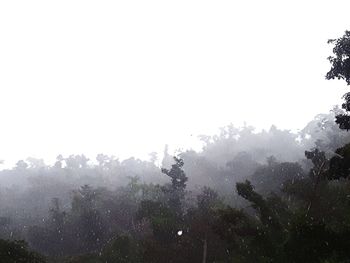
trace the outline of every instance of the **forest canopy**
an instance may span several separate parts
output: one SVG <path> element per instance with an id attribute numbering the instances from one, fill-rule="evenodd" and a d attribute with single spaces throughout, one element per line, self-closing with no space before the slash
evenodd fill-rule
<path id="1" fill-rule="evenodd" d="M 185 262 L 313 262 L 318 263 L 349 262 L 350 254 L 350 141 L 349 126 L 350 96 L 347 92 L 342 109 L 336 107 L 327 114 L 319 114 L 297 133 L 272 127 L 268 130 L 257 131 L 251 126 L 236 127 L 229 125 L 221 129 L 219 134 L 211 136 L 200 136 L 203 146 L 200 151 L 188 150 L 170 154 L 166 146 L 161 161 L 154 152 L 149 161 L 130 158 L 122 161 L 112 156 L 99 154 L 94 162 L 84 155 L 58 156 L 54 165 L 46 165 L 43 160 L 34 158 L 19 160 L 13 168 L 0 170 L 0 262 L 33 262 L 99 263 L 118 262 L 180 263 Z M 333 56 L 329 57 L 331 68 L 326 79 L 342 78 L 350 85 L 350 32 L 346 31 L 343 37 L 328 42 L 334 45 Z"/>

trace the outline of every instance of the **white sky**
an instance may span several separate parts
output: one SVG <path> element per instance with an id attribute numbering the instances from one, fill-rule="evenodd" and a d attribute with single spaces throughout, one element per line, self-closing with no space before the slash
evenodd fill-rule
<path id="1" fill-rule="evenodd" d="M 342 94 L 346 91 L 345 82 L 327 81 L 323 78 L 330 66 L 326 59 L 331 53 L 331 46 L 327 45 L 327 39 L 340 37 L 346 29 L 350 29 L 349 1 L 202 1 L 183 0 L 171 1 L 135 1 L 131 0 L 119 1 L 64 1 L 27 1 L 5 0 L 0 2 L 0 159 L 13 161 L 30 156 L 41 157 L 51 160 L 60 153 L 64 155 L 85 153 L 92 158 L 98 153 L 114 154 L 123 158 L 133 155 L 144 158 L 152 151 L 162 151 L 166 142 L 174 148 L 192 146 L 198 134 L 212 134 L 220 127 L 232 122 L 240 126 L 244 121 L 259 128 L 269 128 L 271 124 L 288 129 L 300 129 L 318 113 L 326 112 L 339 102 Z"/>

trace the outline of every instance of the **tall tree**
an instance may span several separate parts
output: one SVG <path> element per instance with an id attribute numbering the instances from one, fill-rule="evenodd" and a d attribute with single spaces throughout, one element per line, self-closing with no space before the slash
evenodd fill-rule
<path id="1" fill-rule="evenodd" d="M 174 157 L 175 162 L 176 163 L 172 165 L 170 170 L 163 168 L 161 169 L 162 173 L 166 174 L 171 179 L 171 183 L 170 187 L 164 189 L 169 195 L 169 205 L 171 209 L 173 209 L 176 214 L 177 217 L 181 217 L 183 211 L 182 210 L 182 204 L 184 197 L 186 185 L 186 183 L 188 179 L 183 169 L 184 161 L 180 158 Z"/>

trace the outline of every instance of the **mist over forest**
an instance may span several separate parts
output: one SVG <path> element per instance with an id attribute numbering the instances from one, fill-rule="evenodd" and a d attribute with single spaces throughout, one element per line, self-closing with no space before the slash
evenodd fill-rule
<path id="1" fill-rule="evenodd" d="M 142 185 L 165 185 L 171 183 L 170 179 L 162 173 L 161 168 L 170 169 L 174 162 L 174 157 L 181 158 L 184 162 L 183 170 L 188 177 L 185 189 L 195 195 L 199 193 L 205 186 L 209 186 L 224 198 L 229 205 L 237 201 L 232 187 L 238 182 L 249 180 L 253 182 L 258 192 L 262 194 L 274 191 L 290 176 L 287 171 L 285 176 L 277 174 L 275 179 L 281 178 L 272 184 L 272 177 L 266 182 L 260 173 L 273 164 L 282 169 L 296 169 L 296 176 L 302 176 L 308 172 L 313 164 L 305 158 L 305 150 L 317 149 L 324 152 L 328 158 L 332 157 L 336 149 L 350 142 L 350 134 L 346 131 L 340 129 L 334 121 L 335 115 L 341 110 L 336 108 L 327 114 L 319 114 L 312 120 L 299 132 L 295 133 L 272 126 L 268 131 L 263 130 L 256 133 L 253 126 L 247 126 L 236 128 L 232 124 L 222 128 L 219 134 L 208 136 L 202 135 L 197 139 L 202 141 L 204 147 L 199 151 L 189 150 L 181 152 L 170 153 L 166 144 L 163 155 L 158 159 L 157 153 L 151 153 L 148 161 L 137 159 L 133 157 L 120 161 L 117 157 L 98 154 L 95 160 L 91 160 L 84 155 L 71 155 L 66 157 L 58 155 L 55 163 L 51 165 L 46 165 L 43 159 L 29 158 L 25 160 L 19 160 L 13 168 L 0 171 L 0 206 L 3 216 L 17 218 L 8 227 L 13 224 L 16 229 L 16 222 L 22 226 L 30 227 L 29 221 L 18 222 L 29 218 L 34 225 L 47 219 L 52 200 L 57 198 L 64 209 L 71 209 L 71 201 L 74 191 L 85 185 L 103 191 L 117 192 L 121 189 L 126 189 L 133 184 Z M 19 229 L 15 231 L 10 231 L 1 237 L 6 238 L 9 233 L 13 235 L 16 231 L 23 234 Z"/>
<path id="2" fill-rule="evenodd" d="M 315 94 L 307 91 L 308 81 L 295 91 L 290 87 L 307 79 L 309 63 L 314 54 L 302 34 L 287 45 L 284 38 L 297 25 L 304 25 L 293 16 L 292 26 L 281 16 L 289 14 L 283 5 L 273 15 L 289 27 L 278 27 L 278 21 L 267 19 L 257 26 L 259 16 L 270 16 L 249 8 L 245 10 L 247 14 L 259 15 L 253 24 L 243 26 L 244 30 L 237 32 L 235 53 L 220 53 L 221 44 L 229 46 L 231 40 L 223 38 L 228 33 L 213 20 L 219 20 L 222 26 L 232 23 L 230 10 L 206 5 L 209 9 L 197 10 L 197 6 L 188 6 L 199 13 L 200 23 L 185 11 L 183 19 L 190 19 L 193 28 L 183 32 L 187 23 L 177 18 L 178 12 L 168 12 L 177 19 L 168 19 L 167 14 L 157 14 L 169 24 L 164 25 L 136 6 L 110 10 L 105 7 L 91 11 L 94 5 L 83 6 L 71 6 L 69 19 L 73 18 L 75 27 L 70 32 L 70 22 L 53 11 L 60 19 L 52 19 L 45 13 L 47 21 L 56 22 L 47 28 L 39 18 L 37 25 L 43 26 L 42 39 L 71 49 L 74 42 L 77 48 L 66 54 L 45 44 L 34 50 L 20 51 L 18 57 L 27 53 L 34 56 L 51 55 L 47 64 L 33 60 L 30 66 L 48 68 L 61 59 L 67 64 L 57 63 L 62 71 L 48 76 L 40 73 L 50 87 L 61 87 L 63 78 L 70 85 L 88 86 L 76 98 L 73 91 L 62 87 L 57 94 L 44 94 L 50 101 L 33 92 L 34 102 L 26 98 L 26 93 L 15 95 L 17 113 L 4 114 L 3 127 L 11 136 L 0 136 L 3 140 L 2 151 L 8 153 L 1 162 L 0 179 L 0 263 L 253 263 L 350 263 L 350 91 L 339 97 L 339 104 L 315 116 L 301 129 L 289 130 L 270 123 L 277 115 L 292 127 L 310 113 L 301 101 L 307 101 L 307 108 L 323 105 L 328 93 L 320 88 Z M 204 134 L 197 137 L 198 149 L 173 149 L 170 142 L 164 145 L 163 152 L 151 152 L 147 159 L 137 158 L 138 152 L 128 158 L 102 153 L 95 155 L 58 153 L 54 162 L 48 164 L 45 159 L 64 141 L 68 150 L 74 139 L 86 150 L 99 143 L 88 137 L 96 131 L 101 131 L 94 137 L 109 142 L 132 140 L 135 145 L 120 150 L 138 149 L 165 138 L 175 136 L 177 141 L 185 140 L 183 135 L 198 122 L 208 128 L 215 119 L 226 120 L 234 100 L 219 88 L 205 92 L 206 67 L 190 71 L 193 61 L 208 65 L 216 75 L 210 86 L 226 85 L 218 76 L 247 79 L 232 94 L 241 92 L 246 94 L 235 100 L 248 99 L 237 106 L 236 115 L 254 116 L 259 124 L 238 126 L 234 120 L 213 134 Z M 350 30 L 327 42 L 331 48 L 326 69 L 319 73 L 325 82 L 350 87 Z M 110 75 L 125 81 L 111 83 L 129 92 L 99 102 L 93 96 L 102 93 Z M 30 156 L 16 161 L 10 168 L 6 160 L 20 154 L 26 140 L 36 153 L 35 145 L 47 150 L 47 155 L 40 158 Z M 15 58 L 10 66 L 22 73 L 8 77 L 7 89 L 17 80 L 17 85 L 32 81 Z M 300 67 L 293 64 L 290 56 L 299 52 L 287 49 L 300 42 L 309 50 L 310 57 L 301 57 Z M 216 56 L 236 58 L 235 67 L 228 63 L 216 72 Z M 115 39 L 104 39 L 111 35 L 108 27 L 96 26 L 101 19 L 103 25 L 122 24 Z M 92 84 L 87 68 L 74 69 L 84 63 L 101 69 Z M 193 75 L 201 89 L 178 88 L 177 77 L 190 86 Z M 272 31 L 260 32 L 266 25 L 272 26 L 282 42 L 267 41 Z M 109 48 L 120 40 L 124 40 L 115 53 L 104 53 L 104 45 Z M 202 41 L 201 28 L 220 39 Z M 146 74 L 162 69 L 158 75 L 160 82 L 151 82 Z M 196 53 L 197 49 L 205 54 L 211 45 L 216 48 L 209 51 L 210 62 Z M 147 80 L 150 88 L 144 92 L 134 87 Z M 186 54 L 171 48 L 170 42 L 185 49 L 191 46 Z M 238 19 L 250 20 L 235 9 L 239 24 L 245 24 Z M 281 78 L 286 86 L 276 88 L 274 80 Z M 5 97 L 0 104 L 0 110 L 10 104 Z M 64 38 L 52 38 L 52 32 L 60 32 Z M 304 21 L 312 20 L 307 12 L 302 14 Z M 151 85 L 159 83 L 167 88 L 157 89 Z M 73 83 L 77 75 L 86 82 Z M 102 57 L 110 58 L 110 64 L 104 65 Z M 7 69 L 0 61 L 0 74 Z M 136 53 L 123 56 L 119 50 Z M 172 69 L 164 61 L 175 62 Z M 287 81 L 279 74 L 289 73 Z M 97 93 L 89 91 L 88 87 L 96 87 Z M 204 46 L 194 44 L 197 37 Z M 271 128 L 260 129 L 263 122 Z M 57 100 L 57 109 L 49 104 Z M 0 25 L 3 14 L 0 2 Z M 161 7 L 171 10 L 180 6 Z M 129 20 L 117 19 L 124 14 Z M 94 59 L 79 50 L 93 54 Z M 265 84 L 275 85 L 270 91 Z M 120 65 L 114 61 L 116 57 L 122 61 Z M 43 144 L 35 139 L 43 136 Z M 83 14 L 76 18 L 76 9 Z M 170 32 L 176 33 L 180 40 L 172 36 Z M 5 145 L 16 144 L 9 150 Z M 121 108 L 105 106 L 110 103 Z M 260 105 L 270 109 L 266 113 Z M 32 107 L 41 114 L 33 114 Z M 56 138 L 51 145 L 48 138 Z M 28 30 L 32 27 L 19 23 Z M 125 131 L 114 134 L 119 128 Z M 135 16 L 142 17 L 134 23 Z M 246 88 L 253 84 L 255 90 Z M 277 91 L 283 95 L 275 98 Z M 148 10 L 156 9 L 147 5 Z M 268 51 L 276 53 L 273 57 Z"/>
<path id="3" fill-rule="evenodd" d="M 12 259 L 10 254 L 5 257 L 11 262 L 80 262 L 229 262 L 238 258 L 244 262 L 261 262 L 265 252 L 265 236 L 270 227 L 272 215 L 278 218 L 283 215 L 283 220 L 291 220 L 288 225 L 305 209 L 303 203 L 307 204 L 314 179 L 310 175 L 317 167 L 318 157 L 328 161 L 337 156 L 336 150 L 350 142 L 350 133 L 339 127 L 334 119 L 345 111 L 336 107 L 327 114 L 319 114 L 297 133 L 271 126 L 269 130 L 256 131 L 252 126 L 236 127 L 232 124 L 220 129 L 220 133 L 210 136 L 200 136 L 203 146 L 200 151 L 189 150 L 182 152 L 171 153 L 165 145 L 161 159 L 153 152 L 148 161 L 132 158 L 121 161 L 116 157 L 99 154 L 94 161 L 83 155 L 58 156 L 54 164 L 46 165 L 42 159 L 29 158 L 18 161 L 13 168 L 0 171 L 0 238 L 12 243 L 2 245 L 2 251 L 9 249 L 22 256 L 24 246 L 16 240 L 25 240 L 29 250 L 37 252 L 28 252 L 30 260 Z M 347 193 L 348 180 L 330 182 L 317 191 L 328 191 L 337 199 Z M 328 218 L 318 210 L 323 200 L 318 200 L 316 214 L 331 225 L 336 218 Z M 184 253 L 184 257 L 177 258 L 174 253 Z M 263 233 L 259 233 L 259 225 L 266 228 Z M 344 211 L 334 207 L 334 214 Z M 307 262 L 320 262 L 317 257 Z M 248 243 L 246 248 L 243 242 L 254 242 L 252 246 Z M 342 217 L 340 224 L 347 224 Z M 293 258 L 292 262 L 304 262 Z"/>

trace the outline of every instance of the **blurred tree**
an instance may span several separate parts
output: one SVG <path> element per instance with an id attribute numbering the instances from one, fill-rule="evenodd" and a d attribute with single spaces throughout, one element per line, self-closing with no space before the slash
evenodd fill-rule
<path id="1" fill-rule="evenodd" d="M 63 163 L 64 159 L 62 155 L 58 155 L 56 158 L 56 163 L 55 161 L 54 167 L 59 169 L 63 167 Z"/>
<path id="2" fill-rule="evenodd" d="M 81 155 L 71 155 L 67 158 L 65 159 L 66 165 L 67 168 L 72 169 L 77 169 L 81 168 L 83 169 L 88 167 L 88 163 L 89 159 L 84 155 L 83 154 Z"/>
<path id="3" fill-rule="evenodd" d="M 101 263 L 104 262 L 132 263 L 136 263 L 143 262 L 141 258 L 141 254 L 140 247 L 135 239 L 129 236 L 123 235 L 117 237 L 108 244 L 103 250 L 100 257 Z"/>
<path id="4" fill-rule="evenodd" d="M 26 242 L 22 241 L 13 241 L 1 240 L 0 238 L 0 262 L 9 263 L 44 263 L 46 262 L 44 258 L 38 254 L 34 252 L 28 250 L 28 247 Z"/>
<path id="5" fill-rule="evenodd" d="M 24 170 L 28 168 L 28 164 L 23 160 L 19 160 L 16 164 L 16 169 L 20 170 Z"/>
<path id="6" fill-rule="evenodd" d="M 97 208 L 97 204 L 100 193 L 88 185 L 83 185 L 78 191 L 74 191 L 73 195 L 74 194 L 72 202 L 72 213 L 74 220 L 75 230 L 77 239 L 77 243 L 83 251 L 92 251 L 100 247 L 104 236 L 106 227 L 103 221 L 102 216 L 100 212 Z"/>
<path id="7" fill-rule="evenodd" d="M 272 191 L 278 194 L 281 194 L 285 184 L 289 181 L 303 178 L 305 175 L 303 170 L 299 163 L 284 162 L 280 163 L 274 158 L 269 157 L 267 161 L 267 165 L 263 165 L 256 169 L 256 170 L 251 176 L 251 182 L 255 185 L 257 192 L 266 196 Z"/>
<path id="8" fill-rule="evenodd" d="M 248 213 L 244 210 L 240 210 L 228 207 L 219 211 L 219 218 L 214 227 L 219 235 L 228 242 L 230 255 L 232 261 L 237 260 L 240 262 L 284 262 L 281 258 L 283 248 L 282 247 L 286 233 L 284 234 L 281 216 L 287 213 L 280 213 L 282 209 L 275 209 L 281 206 L 281 202 L 278 198 L 264 199 L 261 195 L 254 191 L 254 188 L 248 180 L 244 182 L 236 184 L 236 188 L 239 195 L 251 203 L 254 213 Z"/>
<path id="9" fill-rule="evenodd" d="M 215 224 L 216 214 L 216 210 L 224 207 L 223 202 L 215 191 L 208 187 L 204 187 L 201 193 L 197 197 L 197 207 L 189 210 L 186 216 L 187 225 L 189 226 L 188 233 L 183 233 L 189 236 L 194 247 L 198 247 L 198 255 L 200 252 L 200 245 L 195 245 L 198 241 L 202 243 L 201 263 L 211 262 L 218 261 L 225 256 L 224 246 L 223 246 L 222 242 L 213 230 L 213 225 Z M 198 259 L 195 261 L 199 261 Z"/>
<path id="10" fill-rule="evenodd" d="M 158 153 L 156 152 L 152 152 L 150 153 L 149 154 L 149 159 L 151 163 L 156 164 L 156 163 L 158 159 Z"/>
<path id="11" fill-rule="evenodd" d="M 173 158 L 169 153 L 169 149 L 168 145 L 165 145 L 163 153 L 163 157 L 162 162 L 161 164 L 163 168 L 167 168 L 171 166 L 173 159 Z"/>
<path id="12" fill-rule="evenodd" d="M 335 156 L 331 158 L 329 165 L 329 171 L 328 175 L 329 179 L 349 178 L 350 172 L 350 144 L 348 144 L 336 150 L 336 154 Z"/>
<path id="13" fill-rule="evenodd" d="M 30 157 L 29 156 L 26 160 L 28 164 L 28 168 L 33 169 L 38 169 L 48 167 L 45 164 L 44 160 L 42 159 L 41 159 Z"/>

